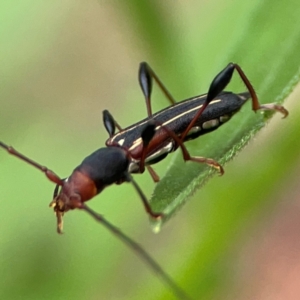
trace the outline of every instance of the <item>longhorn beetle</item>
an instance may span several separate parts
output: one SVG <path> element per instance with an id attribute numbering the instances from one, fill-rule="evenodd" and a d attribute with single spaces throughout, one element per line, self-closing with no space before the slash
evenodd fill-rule
<path id="1" fill-rule="evenodd" d="M 248 99 L 252 98 L 252 107 L 253 111 L 262 110 L 272 110 L 280 112 L 286 117 L 289 113 L 284 107 L 273 103 L 260 105 L 255 91 L 247 77 L 239 65 L 232 63 L 228 64 L 212 81 L 207 94 L 193 97 L 177 103 L 155 73 L 147 63 L 143 62 L 140 65 L 138 78 L 146 103 L 148 117 L 141 121 L 124 129 L 120 126 L 107 110 L 103 110 L 103 121 L 110 138 L 106 141 L 106 148 L 100 148 L 84 159 L 80 165 L 75 168 L 69 177 L 62 179 L 52 171 L 0 141 L 0 146 L 12 154 L 43 172 L 49 180 L 56 184 L 53 197 L 50 206 L 54 208 L 57 219 L 57 233 L 62 233 L 62 218 L 65 212 L 77 208 L 85 211 L 102 224 L 145 260 L 150 266 L 169 286 L 179 298 L 189 298 L 184 293 L 149 255 L 136 243 L 111 224 L 100 215 L 89 208 L 85 203 L 97 195 L 106 187 L 114 183 L 119 184 L 126 182 L 131 182 L 139 195 L 148 214 L 154 218 L 163 218 L 163 213 L 152 211 L 146 197 L 131 175 L 133 173 L 143 173 L 146 167 L 155 183 L 160 179 L 150 165 L 157 163 L 179 147 L 182 151 L 184 161 L 189 160 L 200 163 L 205 163 L 217 169 L 220 174 L 224 173 L 222 166 L 216 161 L 210 158 L 191 156 L 183 143 L 217 129 L 232 117 Z M 172 105 L 152 115 L 151 102 L 152 80 L 154 79 Z M 223 91 L 231 79 L 235 69 L 247 88 L 248 92 L 236 94 Z M 119 131 L 116 134 L 116 127 Z"/>

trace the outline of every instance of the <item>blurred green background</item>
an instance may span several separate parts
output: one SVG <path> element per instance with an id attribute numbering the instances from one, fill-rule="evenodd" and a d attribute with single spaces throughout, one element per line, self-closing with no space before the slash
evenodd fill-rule
<path id="1" fill-rule="evenodd" d="M 138 63 L 147 60 L 177 100 L 206 92 L 213 77 L 230 61 L 239 62 L 251 80 L 263 102 L 282 101 L 299 81 L 300 25 L 299 20 L 300 6 L 297 0 L 284 1 L 171 1 L 58 1 L 44 2 L 23 0 L 0 3 L 0 110 L 0 139 L 65 177 L 91 152 L 104 145 L 107 135 L 102 124 L 102 110 L 108 109 L 123 127 L 146 117 L 146 108 L 137 80 Z M 268 125 L 234 161 L 225 166 L 225 176 L 215 177 L 188 202 L 179 213 L 166 224 L 160 234 L 155 235 L 151 232 L 146 214 L 133 188 L 128 184 L 110 187 L 89 204 L 93 208 L 141 244 L 194 299 L 299 299 L 300 259 L 299 178 L 299 121 L 300 109 L 297 102 L 300 92 L 297 88 L 285 104 L 290 111 L 289 119 L 281 120 L 277 114 Z M 40 172 L 0 150 L 1 237 L 0 242 L 0 299 L 174 299 L 173 295 L 139 259 L 119 241 L 87 215 L 77 210 L 65 215 L 65 234 L 59 237 L 55 230 L 55 216 L 48 207 L 54 187 Z M 228 124 L 213 134 L 190 143 L 192 147 L 200 148 L 210 144 L 217 148 L 226 146 L 216 138 L 231 131 L 230 126 L 242 127 L 245 116 L 258 117 L 250 109 L 250 104 Z M 134 176 L 149 197 L 155 186 L 148 175 Z M 154 111 L 166 106 L 167 102 L 156 87 L 153 97 Z M 162 176 L 174 155 L 156 166 L 155 170 Z M 238 92 L 246 90 L 239 79 L 235 79 L 228 89 Z"/>

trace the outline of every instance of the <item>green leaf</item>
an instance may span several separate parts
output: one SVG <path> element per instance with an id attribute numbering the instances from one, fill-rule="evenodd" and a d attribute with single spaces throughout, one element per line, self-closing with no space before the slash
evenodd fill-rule
<path id="1" fill-rule="evenodd" d="M 254 15 L 252 10 L 243 17 L 249 21 L 244 24 L 240 33 L 241 44 L 233 43 L 236 47 L 232 54 L 224 58 L 223 68 L 226 64 L 226 60 L 238 62 L 254 85 L 262 103 L 275 102 L 282 103 L 299 81 L 300 26 L 295 26 L 297 15 L 293 6 L 284 7 L 284 12 L 280 9 L 281 3 L 277 2 L 278 8 L 273 7 L 277 5 L 264 0 L 264 4 L 257 7 Z M 151 200 L 151 204 L 154 210 L 163 212 L 165 216 L 162 221 L 153 221 L 155 231 L 159 230 L 161 225 L 166 221 L 194 194 L 196 190 L 203 186 L 212 175 L 217 173 L 206 166 L 190 162 L 184 163 L 180 152 L 177 156 L 173 158 L 165 175 L 155 187 Z M 272 115 L 263 113 L 253 114 L 249 105 L 243 108 L 241 112 L 229 122 L 208 137 L 201 137 L 196 141 L 190 142 L 188 148 L 192 156 L 202 156 L 212 158 L 218 161 L 223 165 L 233 158 L 254 136 L 259 130 L 263 128 Z M 254 28 L 264 27 L 264 24 L 268 24 L 267 30 L 263 34 L 263 39 Z M 232 90 L 238 92 L 243 91 L 244 87 L 240 83 L 237 89 L 233 84 Z M 270 4 L 273 10 L 268 10 Z M 285 15 L 287 20 L 282 21 Z M 280 22 L 272 22 L 280 19 Z M 222 57 L 222 50 L 219 55 Z M 265 13 L 268 9 L 267 17 Z M 231 85 L 227 89 L 231 90 Z"/>
<path id="2" fill-rule="evenodd" d="M 68 176 L 72 170 L 84 157 L 102 145 L 107 135 L 101 124 L 101 110 L 109 109 L 121 124 L 130 124 L 144 117 L 146 111 L 136 78 L 139 61 L 148 61 L 177 100 L 206 92 L 213 77 L 231 61 L 239 63 L 245 71 L 264 103 L 283 100 L 299 79 L 299 22 L 300 8 L 297 0 L 275 1 L 266 0 L 160 1 L 48 1 L 18 0 L 1 4 L 0 32 L 1 42 L 1 119 L 1 139 L 39 162 L 48 166 L 62 176 Z M 298 91 L 293 106 L 287 101 L 291 115 L 285 120 L 277 119 L 263 139 L 256 140 L 229 164 L 225 164 L 225 176 L 212 178 L 204 188 L 196 191 L 194 199 L 164 227 L 160 235 L 153 235 L 147 226 L 147 218 L 132 187 L 128 184 L 108 188 L 88 204 L 127 234 L 143 245 L 177 283 L 196 299 L 254 299 L 255 297 L 236 297 L 234 290 L 247 273 L 240 262 L 239 255 L 249 259 L 252 269 L 253 258 L 243 250 L 250 237 L 254 239 L 255 249 L 261 246 L 255 237 L 274 214 L 277 203 L 290 203 L 289 191 L 299 165 L 300 133 L 300 107 L 297 103 L 300 96 Z M 175 299 L 170 292 L 135 255 L 87 215 L 78 211 L 68 212 L 65 217 L 65 234 L 58 237 L 55 231 L 55 218 L 49 207 L 54 186 L 32 168 L 1 150 L 0 155 L 1 242 L 0 251 L 1 299 L 134 299 Z M 215 150 L 223 155 L 229 151 L 224 144 L 225 137 L 239 143 L 247 128 L 250 133 L 264 122 L 263 116 L 252 113 L 250 104 L 246 104 L 240 113 L 216 132 L 187 144 L 192 154 L 214 156 Z M 178 152 L 156 166 L 161 176 L 164 164 L 177 159 L 172 168 L 180 168 L 170 178 L 170 186 L 175 186 L 173 179 L 189 168 L 200 167 L 183 161 Z M 149 175 L 134 176 L 148 195 L 152 189 Z M 153 99 L 154 110 L 167 106 L 155 88 Z M 235 79 L 228 89 L 240 93 L 244 88 L 239 79 Z M 247 286 L 255 290 L 254 284 L 246 281 Z M 195 169 L 194 180 L 199 174 L 199 169 Z M 260 270 L 254 268 L 256 277 Z"/>

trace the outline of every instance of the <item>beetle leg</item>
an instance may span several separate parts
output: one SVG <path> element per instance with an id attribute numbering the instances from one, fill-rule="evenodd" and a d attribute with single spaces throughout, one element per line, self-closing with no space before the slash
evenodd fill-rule
<path id="1" fill-rule="evenodd" d="M 168 134 L 175 142 L 177 146 L 181 148 L 183 159 L 186 161 L 191 161 L 200 163 L 204 163 L 208 165 L 217 169 L 221 176 L 224 174 L 224 170 L 222 166 L 216 161 L 210 158 L 201 157 L 197 157 L 191 156 L 189 152 L 186 147 L 182 141 L 182 139 L 178 137 L 175 133 L 167 128 L 168 127 L 163 126 L 158 122 L 154 120 L 153 122 L 155 122 L 156 126 L 161 126 L 161 129 L 168 133 Z"/>
<path id="2" fill-rule="evenodd" d="M 222 176 L 224 174 L 224 170 L 222 166 L 216 161 L 210 158 L 200 157 L 196 157 L 190 156 L 185 160 L 188 160 L 200 163 L 205 163 L 210 166 L 215 168 Z"/>
<path id="3" fill-rule="evenodd" d="M 163 214 L 161 213 L 157 213 L 153 212 L 149 203 L 146 197 L 143 192 L 139 186 L 133 178 L 128 172 L 126 175 L 125 175 L 128 182 L 131 182 L 139 195 L 143 203 L 144 207 L 146 211 L 151 217 L 155 219 L 159 219 L 163 217 Z"/>
<path id="4" fill-rule="evenodd" d="M 276 111 L 282 113 L 284 118 L 288 116 L 288 111 L 282 106 L 278 104 L 274 103 L 264 104 L 260 104 L 255 90 L 247 77 L 241 67 L 237 64 L 233 63 L 229 63 L 221 72 L 217 74 L 210 85 L 207 96 L 206 100 L 201 108 L 196 114 L 191 122 L 184 132 L 181 137 L 182 142 L 190 130 L 194 125 L 210 102 L 220 93 L 221 93 L 230 82 L 231 81 L 234 70 L 236 70 L 247 88 L 251 96 L 252 102 L 252 108 L 255 112 L 258 110 L 267 110 Z"/>
<path id="5" fill-rule="evenodd" d="M 150 142 L 153 138 L 155 134 L 155 126 L 156 128 L 155 122 L 151 121 L 149 121 L 149 122 L 144 128 L 142 131 L 141 136 L 143 143 L 143 150 L 141 154 L 140 165 L 140 172 L 143 173 L 145 168 L 145 162 L 147 150 L 148 146 Z M 146 167 L 152 178 L 154 182 L 158 182 L 159 181 L 159 177 L 152 167 L 148 166 L 146 166 Z"/>
<path id="6" fill-rule="evenodd" d="M 158 175 L 151 166 L 147 165 L 146 167 L 154 182 L 156 183 L 160 181 L 160 179 Z"/>
<path id="7" fill-rule="evenodd" d="M 218 94 L 224 90 L 224 88 L 228 85 L 231 80 L 234 70 L 236 70 L 247 88 L 251 96 L 252 100 L 252 108 L 254 111 L 261 110 L 272 110 L 277 111 L 283 114 L 284 118 L 288 116 L 288 111 L 282 106 L 274 103 L 266 104 L 260 104 L 255 90 L 250 82 L 250 81 L 242 69 L 238 64 L 234 63 L 229 63 L 214 79 L 211 84 L 208 92 L 207 101 L 209 102 L 215 98 Z"/>
<path id="8" fill-rule="evenodd" d="M 145 62 L 140 63 L 140 64 L 138 76 L 139 81 L 146 103 L 148 117 L 152 116 L 151 100 L 152 86 L 152 79 L 154 79 L 157 84 L 171 104 L 173 106 L 176 102 L 172 95 L 170 93 L 156 74 L 152 69 L 146 62 Z"/>
<path id="9" fill-rule="evenodd" d="M 110 138 L 111 137 L 115 134 L 115 129 L 117 126 L 117 128 L 120 132 L 122 129 L 121 127 L 116 121 L 113 117 L 108 110 L 104 110 L 103 113 L 103 122 L 107 132 L 108 132 Z"/>

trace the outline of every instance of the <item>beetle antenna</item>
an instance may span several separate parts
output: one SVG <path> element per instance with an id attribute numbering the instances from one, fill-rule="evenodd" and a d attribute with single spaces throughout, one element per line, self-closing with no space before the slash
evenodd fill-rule
<path id="1" fill-rule="evenodd" d="M 83 203 L 81 207 L 84 210 L 89 214 L 97 221 L 103 225 L 119 239 L 138 255 L 142 259 L 147 263 L 150 267 L 170 288 L 174 294 L 179 299 L 187 299 L 185 300 L 191 299 L 173 280 L 149 254 L 137 243 L 126 235 L 119 229 L 109 222 L 101 215 L 92 210 L 88 206 Z"/>
<path id="2" fill-rule="evenodd" d="M 62 186 L 63 182 L 63 180 L 56 174 L 51 170 L 46 167 L 41 165 L 24 155 L 19 152 L 12 147 L 7 145 L 4 143 L 0 141 L 0 147 L 4 148 L 10 154 L 15 156 L 29 164 L 43 172 L 47 177 L 49 180 L 55 183 L 60 186 Z"/>

